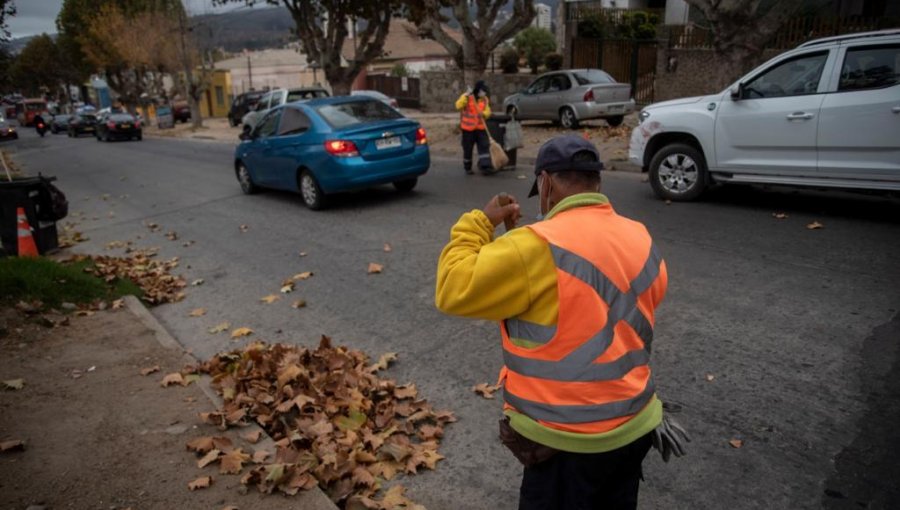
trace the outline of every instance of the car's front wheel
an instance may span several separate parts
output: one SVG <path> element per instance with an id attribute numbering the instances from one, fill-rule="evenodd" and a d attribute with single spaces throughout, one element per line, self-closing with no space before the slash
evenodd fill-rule
<path id="1" fill-rule="evenodd" d="M 300 175 L 299 184 L 301 194 L 303 202 L 310 210 L 319 210 L 323 208 L 325 204 L 325 196 L 312 173 L 308 170 L 303 170 Z"/>
<path id="2" fill-rule="evenodd" d="M 707 186 L 707 169 L 705 159 L 702 153 L 694 147 L 684 144 L 676 143 L 665 146 L 654 155 L 649 165 L 650 183 L 657 196 L 664 199 L 675 201 L 687 201 L 695 199 L 700 196 Z"/>
<path id="3" fill-rule="evenodd" d="M 400 192 L 409 192 L 413 190 L 417 184 L 418 179 L 414 177 L 415 178 L 406 179 L 393 182 L 393 186 Z"/>
<path id="4" fill-rule="evenodd" d="M 624 116 L 620 115 L 618 116 L 608 117 L 605 119 L 609 126 L 613 127 L 617 127 L 621 125 L 622 124 L 624 120 Z"/>
<path id="5" fill-rule="evenodd" d="M 257 192 L 258 188 L 253 181 L 248 169 L 243 162 L 238 164 L 236 171 L 236 175 L 243 193 L 249 195 Z"/>
<path id="6" fill-rule="evenodd" d="M 570 129 L 575 129 L 578 127 L 579 123 L 574 111 L 572 108 L 567 106 L 560 109 L 559 114 L 559 120 L 560 124 L 563 128 Z"/>
<path id="7" fill-rule="evenodd" d="M 511 106 L 508 106 L 506 111 L 507 115 L 516 119 L 518 119 L 519 113 L 517 107 L 513 105 L 509 105 Z"/>

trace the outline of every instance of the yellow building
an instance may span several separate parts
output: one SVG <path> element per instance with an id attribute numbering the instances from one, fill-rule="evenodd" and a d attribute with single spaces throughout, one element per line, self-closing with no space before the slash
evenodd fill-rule
<path id="1" fill-rule="evenodd" d="M 226 69 L 213 69 L 211 74 L 209 86 L 200 103 L 201 114 L 204 118 L 217 117 L 223 118 L 227 116 L 233 97 L 231 93 L 232 88 L 230 71 Z"/>

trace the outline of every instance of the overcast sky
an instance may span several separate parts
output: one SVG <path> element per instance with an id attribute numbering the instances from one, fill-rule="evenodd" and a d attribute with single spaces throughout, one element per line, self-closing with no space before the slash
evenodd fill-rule
<path id="1" fill-rule="evenodd" d="M 55 20 L 60 10 L 63 0 L 13 0 L 16 6 L 17 14 L 6 21 L 12 38 L 56 32 Z M 193 14 L 215 13 L 224 12 L 238 8 L 241 4 L 233 3 L 225 6 L 213 7 L 213 0 L 182 0 L 189 12 Z"/>

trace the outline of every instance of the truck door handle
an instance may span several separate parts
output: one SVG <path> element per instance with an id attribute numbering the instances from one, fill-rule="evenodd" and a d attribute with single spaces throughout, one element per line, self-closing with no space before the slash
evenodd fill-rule
<path id="1" fill-rule="evenodd" d="M 804 112 L 795 112 L 786 116 L 787 120 L 811 120 L 814 116 L 813 114 Z"/>
<path id="2" fill-rule="evenodd" d="M 892 112 L 895 114 L 900 114 L 900 106 L 896 106 L 892 108 Z"/>

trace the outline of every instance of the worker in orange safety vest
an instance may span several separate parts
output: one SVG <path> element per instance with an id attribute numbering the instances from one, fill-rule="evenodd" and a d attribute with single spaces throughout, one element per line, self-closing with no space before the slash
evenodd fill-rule
<path id="1" fill-rule="evenodd" d="M 456 109 L 460 112 L 460 128 L 462 132 L 461 139 L 463 150 L 463 157 L 464 169 L 467 174 L 473 174 L 472 166 L 473 146 L 477 145 L 479 157 L 478 162 L 479 169 L 485 173 L 490 173 L 493 169 L 491 162 L 489 141 L 484 120 L 491 115 L 489 95 L 489 90 L 484 81 L 479 80 L 473 89 L 468 90 L 459 97 L 455 104 Z"/>
<path id="2" fill-rule="evenodd" d="M 500 423 L 500 439 L 525 467 L 520 492 L 519 510 L 624 509 L 636 508 L 642 461 L 653 444 L 668 462 L 670 454 L 683 455 L 687 433 L 663 414 L 663 404 L 657 396 L 649 362 L 656 310 L 668 288 L 666 266 L 645 225 L 617 214 L 606 196 L 599 192 L 602 163 L 593 144 L 579 136 L 569 135 L 548 140 L 538 152 L 531 196 L 538 195 L 543 220 L 494 238 L 494 228 L 507 219 L 517 221 L 521 216 L 520 206 L 512 196 L 508 205 L 501 205 L 497 195 L 482 209 L 465 213 L 451 229 L 450 240 L 440 256 L 436 284 L 436 306 L 446 314 L 500 321 L 504 364 L 500 377 L 504 399 L 504 418 Z"/>

